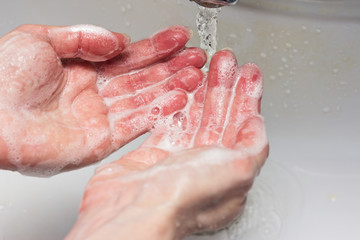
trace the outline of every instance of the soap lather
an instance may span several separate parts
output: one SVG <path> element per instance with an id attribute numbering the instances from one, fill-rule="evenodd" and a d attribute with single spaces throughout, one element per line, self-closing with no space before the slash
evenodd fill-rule
<path id="1" fill-rule="evenodd" d="M 218 7 L 234 5 L 239 1 L 237 0 L 189 0 L 195 2 L 202 6 L 210 8 L 218 8 Z"/>

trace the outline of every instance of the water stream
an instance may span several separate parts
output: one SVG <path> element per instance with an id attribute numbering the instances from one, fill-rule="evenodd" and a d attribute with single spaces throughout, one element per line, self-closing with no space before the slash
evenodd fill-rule
<path id="1" fill-rule="evenodd" d="M 208 55 L 208 59 L 210 60 L 213 55 L 214 55 L 216 51 L 217 41 L 217 24 L 218 12 L 219 14 L 221 8 L 208 8 L 200 6 L 199 7 L 199 12 L 197 16 L 196 22 L 198 30 L 198 33 L 200 37 L 200 47 L 205 50 Z"/>

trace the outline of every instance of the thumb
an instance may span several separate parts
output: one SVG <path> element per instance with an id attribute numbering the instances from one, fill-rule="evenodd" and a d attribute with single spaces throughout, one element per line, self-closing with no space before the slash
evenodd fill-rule
<path id="1" fill-rule="evenodd" d="M 56 27 L 48 27 L 48 36 L 52 46 L 60 58 L 81 58 L 85 60 L 97 62 L 105 61 L 114 57 L 123 51 L 123 50 L 130 41 L 130 38 L 126 35 L 112 32 L 106 29 L 92 25 L 72 25 L 74 26 Z"/>
<path id="2" fill-rule="evenodd" d="M 99 62 L 108 60 L 116 56 L 123 51 L 126 46 L 130 42 L 130 38 L 126 35 L 119 33 L 112 32 L 104 28 L 92 25 L 77 25 L 61 27 L 38 25 L 24 25 L 16 29 L 20 31 L 36 33 L 47 38 L 53 48 L 60 58 L 81 58 L 88 61 Z"/>
<path id="3" fill-rule="evenodd" d="M 15 29 L 18 31 L 38 34 L 42 37 L 46 38 L 54 49 L 57 55 L 61 58 L 81 58 L 88 61 L 99 62 L 108 60 L 114 57 L 123 51 L 126 46 L 130 42 L 130 38 L 126 35 L 112 32 L 104 28 L 92 25 L 77 25 L 60 27 L 40 25 L 23 25 Z"/>
<path id="4" fill-rule="evenodd" d="M 259 167 L 262 167 L 265 161 L 269 154 L 269 145 L 265 129 L 264 120 L 262 116 L 255 116 L 246 120 L 240 130 L 237 134 L 236 139 L 236 143 L 234 149 L 244 153 L 250 156 L 254 156 L 257 162 Z"/>

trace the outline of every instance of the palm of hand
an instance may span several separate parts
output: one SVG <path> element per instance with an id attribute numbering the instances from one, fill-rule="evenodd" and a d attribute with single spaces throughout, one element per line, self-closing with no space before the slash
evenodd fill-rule
<path id="1" fill-rule="evenodd" d="M 204 53 L 197 49 L 188 49 L 168 59 L 168 57 L 183 47 L 189 38 L 189 33 L 185 28 L 177 27 L 170 28 L 155 35 L 151 38 L 129 45 L 124 52 L 114 59 L 125 47 L 128 41 L 125 36 L 92 26 L 78 26 L 57 29 L 39 26 L 23 26 L 1 39 L 0 44 L 2 85 L 0 89 L 1 96 L 0 107 L 0 145 L 7 146 L 0 151 L 0 159 L 11 159 L 10 163 L 4 167 L 21 171 L 40 169 L 45 174 L 44 169 L 50 169 L 49 175 L 64 168 L 69 169 L 86 165 L 104 158 L 110 153 L 148 130 L 154 123 L 151 118 L 153 112 L 164 115 L 168 114 L 183 107 L 186 101 L 184 91 L 192 91 L 195 86 L 182 86 L 180 77 L 188 73 L 194 82 L 200 81 L 201 73 L 194 67 L 201 67 L 205 60 Z M 170 100 L 161 101 L 160 95 L 167 94 L 171 96 Z M 104 84 L 100 84 L 99 78 L 109 80 Z M 193 66 L 182 71 L 178 71 L 189 66 Z M 113 60 L 105 62 L 100 62 L 108 59 Z M 173 77 L 169 77 L 177 72 Z"/>
<path id="2" fill-rule="evenodd" d="M 126 155 L 119 160 L 100 168 L 87 186 L 80 213 L 80 217 L 98 213 L 96 222 L 88 225 L 81 222 L 83 228 L 92 231 L 100 229 L 103 221 L 118 222 L 132 209 L 156 209 L 158 215 L 165 214 L 161 209 L 172 209 L 174 218 L 181 226 L 182 235 L 203 230 L 214 230 L 227 224 L 243 209 L 247 192 L 269 153 L 263 120 L 260 114 L 260 105 L 263 84 L 260 70 L 253 64 L 248 64 L 238 68 L 235 58 L 230 51 L 221 51 L 213 57 L 207 79 L 207 83 L 195 91 L 189 99 L 193 99 L 185 109 L 158 122 L 150 136 L 140 148 Z"/>

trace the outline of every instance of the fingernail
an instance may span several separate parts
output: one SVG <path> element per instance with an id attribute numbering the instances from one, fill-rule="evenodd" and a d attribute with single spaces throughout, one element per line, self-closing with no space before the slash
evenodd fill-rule
<path id="1" fill-rule="evenodd" d="M 193 36 L 193 30 L 191 28 L 187 27 L 185 28 L 188 28 L 190 37 L 188 38 L 192 38 Z"/>
<path id="2" fill-rule="evenodd" d="M 223 51 L 229 51 L 233 52 L 233 49 L 229 47 L 226 47 L 221 50 Z"/>
<path id="3" fill-rule="evenodd" d="M 127 34 L 123 34 L 124 36 L 124 44 L 127 45 L 131 42 L 131 37 Z"/>

